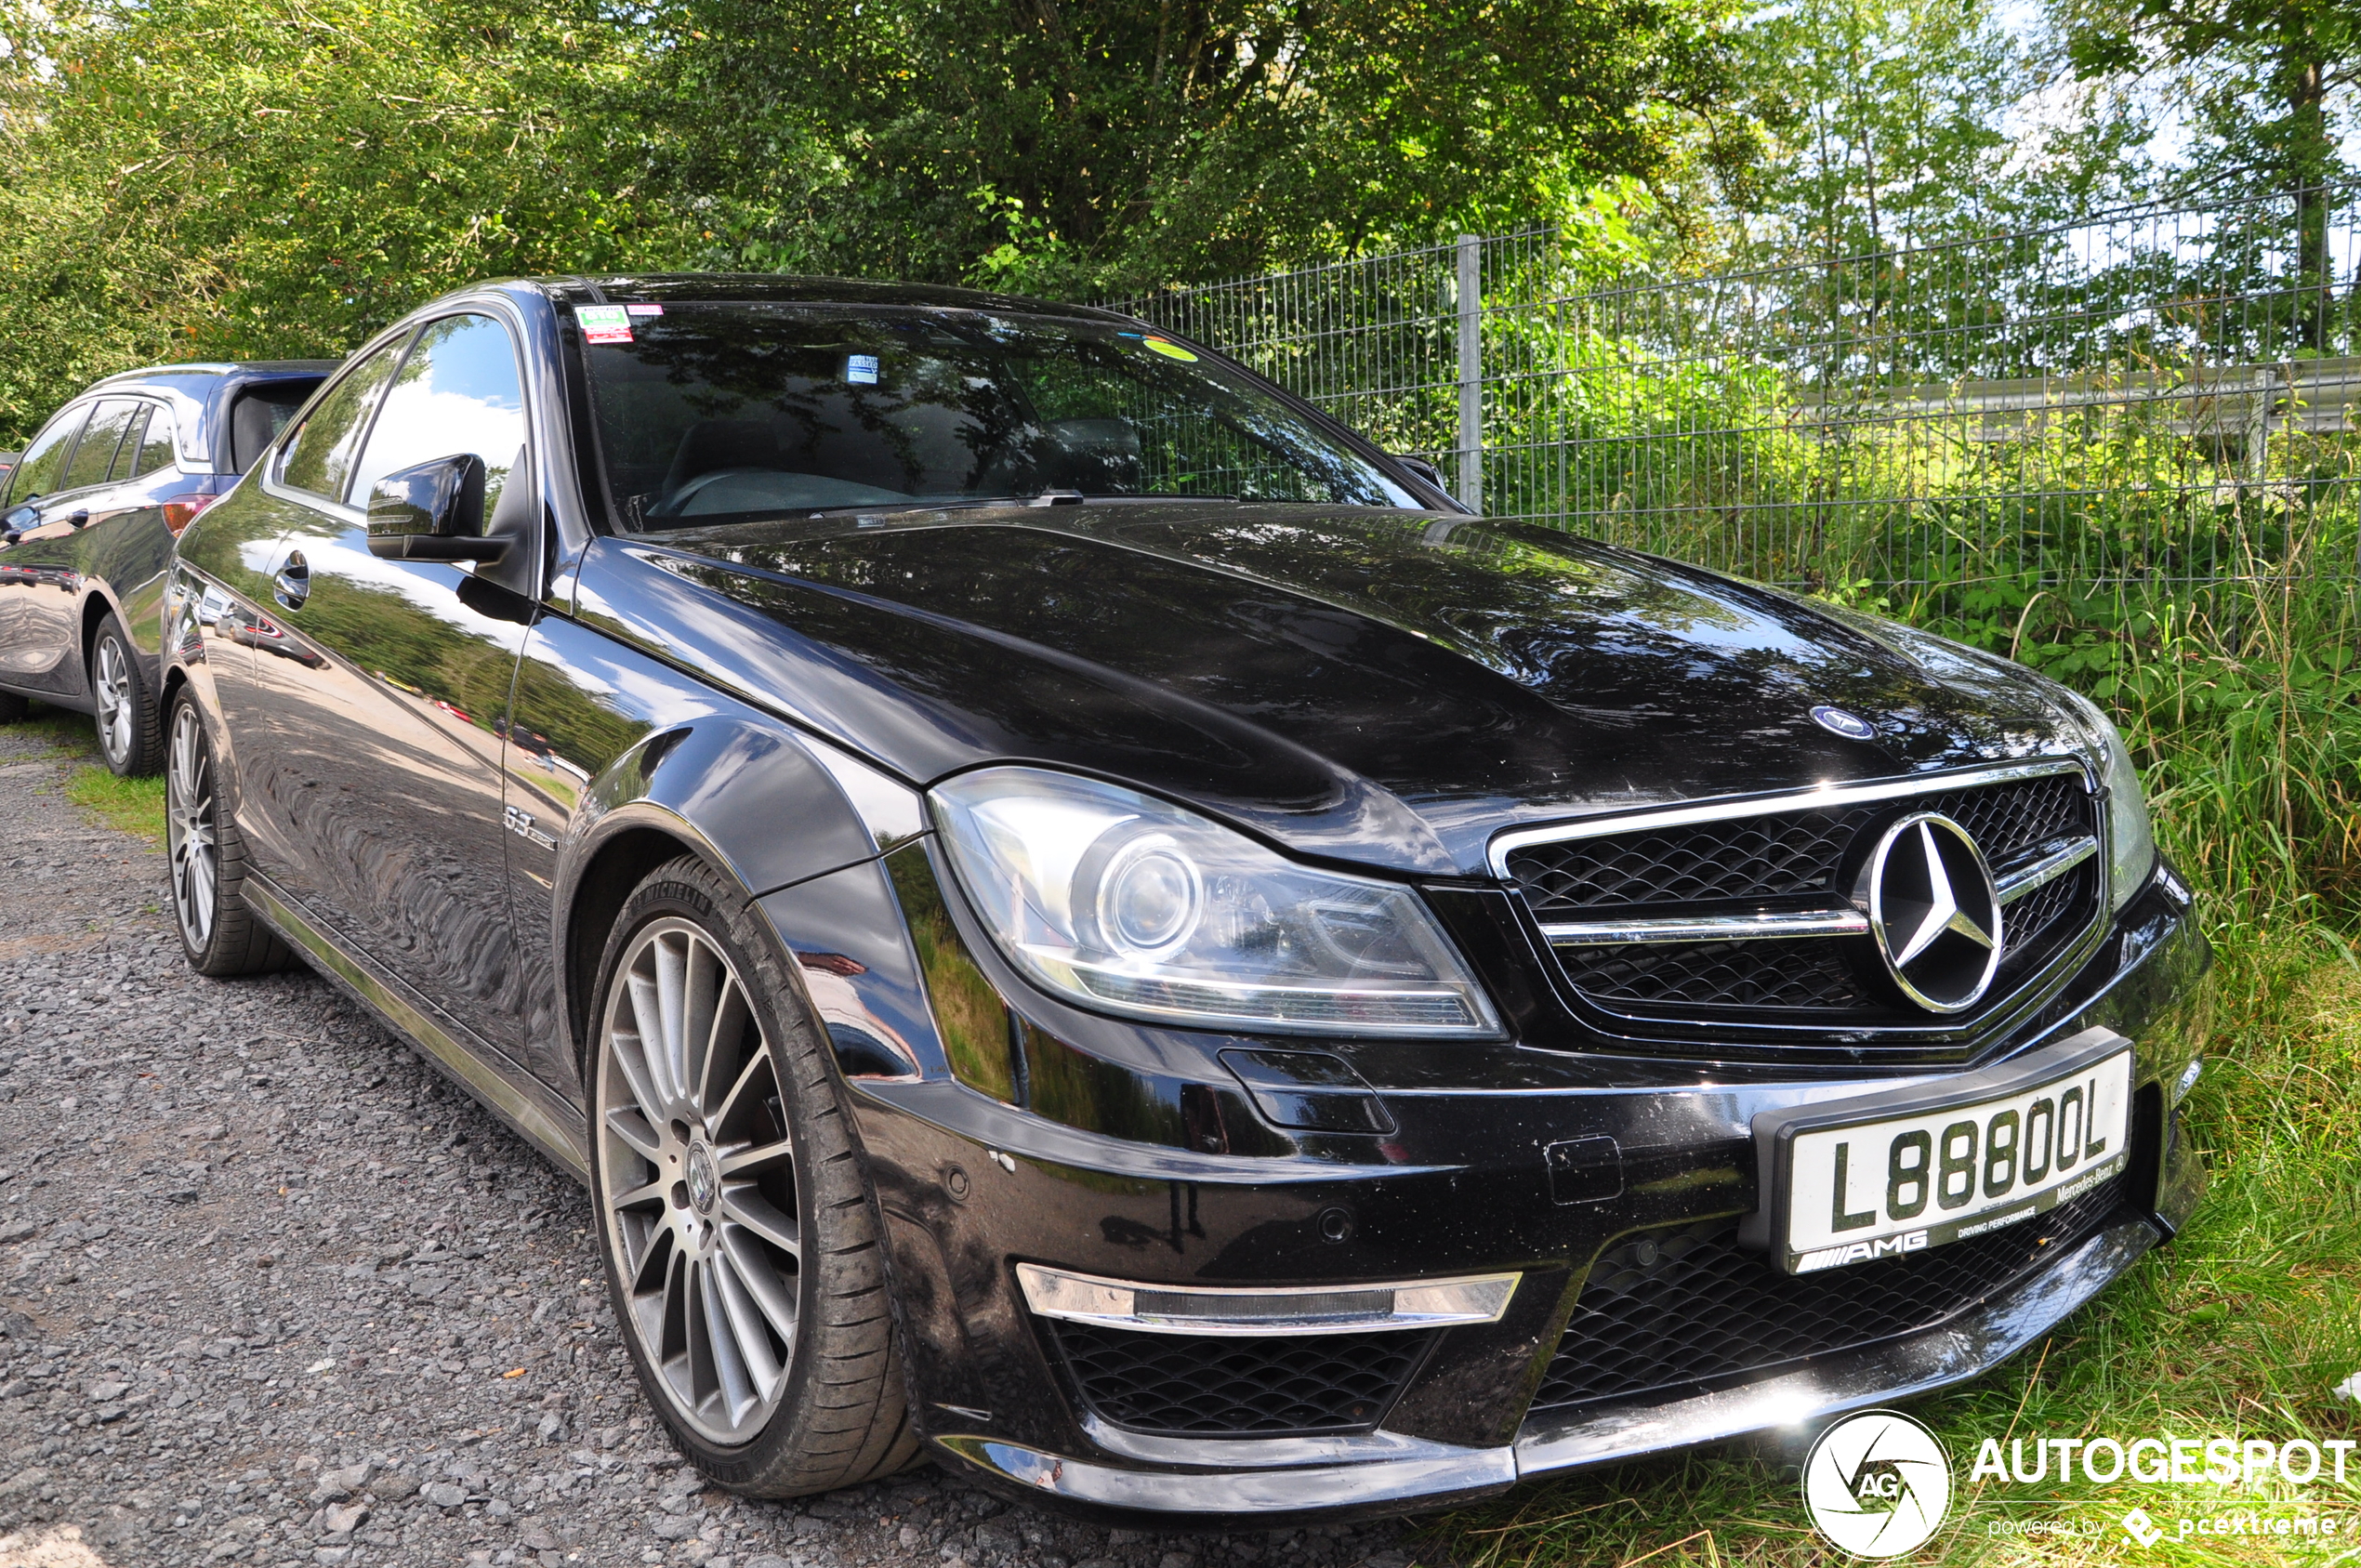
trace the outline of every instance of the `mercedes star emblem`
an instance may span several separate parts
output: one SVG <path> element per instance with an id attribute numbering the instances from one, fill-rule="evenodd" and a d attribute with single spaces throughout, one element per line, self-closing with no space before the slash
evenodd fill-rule
<path id="1" fill-rule="evenodd" d="M 1909 1000 L 1931 1012 L 1952 1013 L 1970 1008 L 1986 993 L 2004 951 L 2001 908 L 1989 869 L 1975 843 L 1959 824 L 1933 811 L 1905 816 L 1886 830 L 1862 871 L 1855 899 L 1866 910 L 1878 949 L 1897 985 Z"/>
<path id="2" fill-rule="evenodd" d="M 1859 741 L 1874 739 L 1876 731 L 1868 721 L 1846 710 L 1824 704 L 1810 709 L 1810 717 L 1823 728 L 1844 738 Z"/>

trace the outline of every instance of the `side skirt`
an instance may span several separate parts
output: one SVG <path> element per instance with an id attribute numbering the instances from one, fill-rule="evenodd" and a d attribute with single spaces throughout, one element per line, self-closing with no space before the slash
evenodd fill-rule
<path id="1" fill-rule="evenodd" d="M 254 910 L 334 983 L 363 1004 L 565 1172 L 587 1186 L 588 1178 L 587 1136 L 581 1112 L 536 1082 L 527 1087 L 490 1063 L 497 1054 L 488 1046 L 470 1046 L 473 1035 L 455 1021 L 445 1020 L 397 982 L 379 973 L 258 873 L 247 871 L 244 894 Z"/>

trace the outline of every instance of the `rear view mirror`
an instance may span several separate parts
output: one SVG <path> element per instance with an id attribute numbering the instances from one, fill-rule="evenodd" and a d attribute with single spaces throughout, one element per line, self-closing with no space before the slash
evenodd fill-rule
<path id="1" fill-rule="evenodd" d="M 507 540 L 484 537 L 485 464 L 475 455 L 459 455 L 428 462 L 387 475 L 374 484 L 367 505 L 367 544 L 371 554 L 384 559 L 446 561 L 495 560 L 507 551 Z"/>

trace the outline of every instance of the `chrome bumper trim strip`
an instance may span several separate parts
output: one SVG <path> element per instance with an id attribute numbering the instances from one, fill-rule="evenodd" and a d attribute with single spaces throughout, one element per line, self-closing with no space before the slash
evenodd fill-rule
<path id="1" fill-rule="evenodd" d="M 1204 1287 L 1125 1282 L 1021 1262 L 1016 1271 L 1028 1304 L 1037 1316 L 1145 1333 L 1225 1337 L 1360 1333 L 1496 1322 L 1503 1314 L 1521 1274 L 1510 1272 L 1442 1280 L 1277 1288 Z"/>

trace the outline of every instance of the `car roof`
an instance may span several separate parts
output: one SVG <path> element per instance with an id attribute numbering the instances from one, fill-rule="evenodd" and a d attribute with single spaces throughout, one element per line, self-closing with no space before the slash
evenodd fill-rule
<path id="1" fill-rule="evenodd" d="M 331 359 L 244 362 L 198 362 L 146 367 L 102 377 L 76 396 L 77 402 L 102 395 L 143 394 L 164 400 L 173 407 L 178 453 L 183 461 L 211 468 L 222 466 L 215 418 L 235 389 L 275 383 L 316 383 L 334 371 L 341 362 Z"/>
<path id="2" fill-rule="evenodd" d="M 1102 309 L 1009 294 L 942 285 L 887 283 L 835 277 L 717 272 L 621 274 L 526 280 L 563 305 L 613 302 L 791 303 L 819 305 L 890 306 L 993 310 L 1106 321 L 1131 321 L 1127 315 Z"/>

